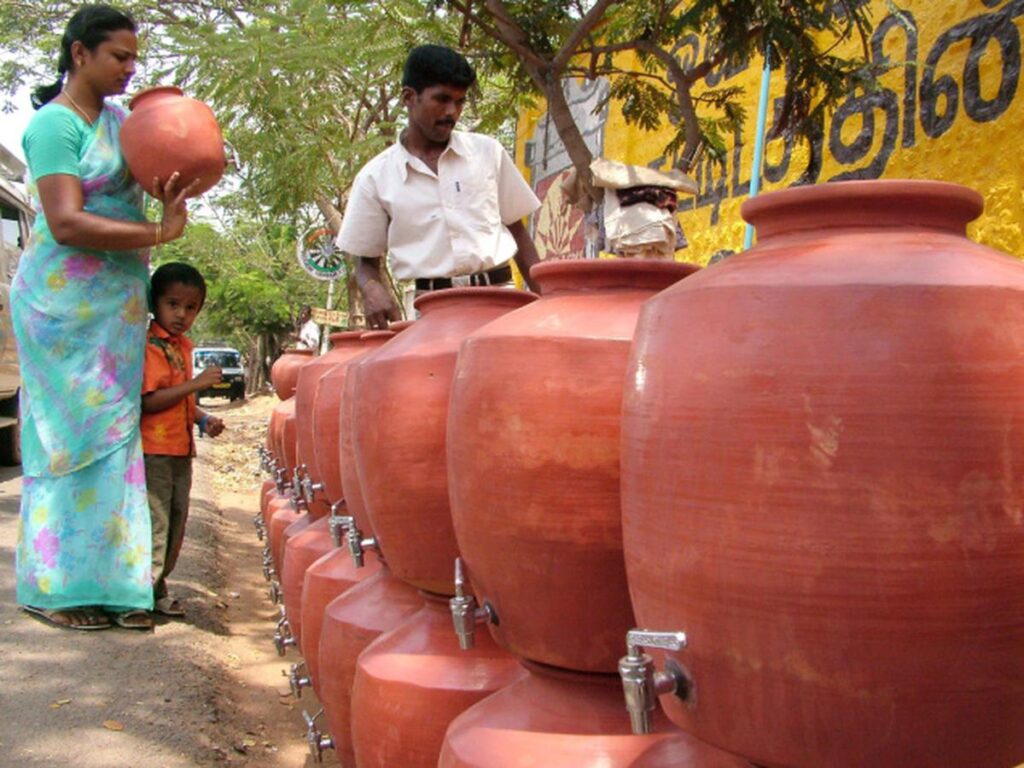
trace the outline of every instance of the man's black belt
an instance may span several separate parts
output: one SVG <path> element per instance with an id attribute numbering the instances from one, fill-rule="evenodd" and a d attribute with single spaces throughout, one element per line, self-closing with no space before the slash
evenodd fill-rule
<path id="1" fill-rule="evenodd" d="M 427 291 L 451 288 L 455 285 L 463 284 L 475 286 L 502 285 L 512 281 L 512 269 L 507 263 L 497 267 L 459 278 L 453 279 L 448 277 L 430 278 L 416 278 L 415 287 L 417 291 Z"/>

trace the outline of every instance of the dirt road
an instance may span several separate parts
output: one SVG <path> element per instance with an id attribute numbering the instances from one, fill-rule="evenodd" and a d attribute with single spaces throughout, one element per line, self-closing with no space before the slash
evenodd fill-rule
<path id="1" fill-rule="evenodd" d="M 150 768 L 220 765 L 287 767 L 308 765 L 301 709 L 317 707 L 308 691 L 299 703 L 290 696 L 282 670 L 298 658 L 280 659 L 270 642 L 276 611 L 267 598 L 260 566 L 260 548 L 251 526 L 259 488 L 254 450 L 276 398 L 259 397 L 243 405 L 226 406 L 215 400 L 202 405 L 224 417 L 228 430 L 216 441 L 200 440 L 189 525 L 182 556 L 171 580 L 171 591 L 185 602 L 186 620 L 162 620 L 151 634 L 118 629 L 93 633 L 58 630 L 30 618 L 16 607 L 14 593 L 14 556 L 21 477 L 14 469 L 0 472 L 0 766 L 69 766 L 84 768 L 144 765 Z"/>

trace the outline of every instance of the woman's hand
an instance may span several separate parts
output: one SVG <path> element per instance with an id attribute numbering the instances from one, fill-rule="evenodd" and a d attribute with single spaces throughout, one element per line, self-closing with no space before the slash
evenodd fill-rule
<path id="1" fill-rule="evenodd" d="M 160 235 L 160 242 L 166 242 L 176 239 L 182 235 L 187 221 L 187 212 L 186 199 L 199 184 L 199 179 L 195 179 L 190 184 L 179 190 L 180 172 L 175 172 L 170 176 L 165 184 L 161 185 L 158 178 L 154 178 L 154 197 L 162 203 L 163 207 Z"/>

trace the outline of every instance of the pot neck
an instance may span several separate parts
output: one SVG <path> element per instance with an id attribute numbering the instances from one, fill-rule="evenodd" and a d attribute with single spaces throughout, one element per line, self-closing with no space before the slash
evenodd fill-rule
<path id="1" fill-rule="evenodd" d="M 135 110 L 141 105 L 150 103 L 161 100 L 168 97 L 175 98 L 182 97 L 184 94 L 181 88 L 174 86 L 158 86 L 142 90 L 130 99 L 129 106 L 130 110 Z"/>
<path id="2" fill-rule="evenodd" d="M 632 290 L 661 291 L 699 269 L 696 265 L 670 261 L 616 259 L 612 260 L 566 260 L 540 263 L 531 268 L 531 277 L 538 283 L 542 296 L 548 296 L 555 293 L 575 293 Z"/>
<path id="3" fill-rule="evenodd" d="M 287 349 L 282 352 L 282 356 L 286 355 L 303 356 L 312 356 L 315 350 L 307 349 L 299 349 L 295 348 L 293 349 Z"/>
<path id="4" fill-rule="evenodd" d="M 793 188 L 770 193 L 746 201 L 741 208 L 743 217 L 755 226 L 759 243 L 812 230 L 835 229 L 930 229 L 965 236 L 968 223 L 980 215 L 984 206 L 982 197 L 976 192 L 964 186 L 942 182 L 911 180 L 865 181 L 839 182 Z"/>
<path id="5" fill-rule="evenodd" d="M 344 346 L 358 346 L 359 340 L 365 335 L 365 331 L 359 330 L 348 331 L 333 333 L 328 336 L 331 348 L 334 349 Z"/>
<path id="6" fill-rule="evenodd" d="M 414 306 L 422 316 L 445 309 L 468 310 L 475 308 L 504 308 L 507 312 L 535 301 L 538 296 L 529 292 L 499 288 L 474 287 L 472 288 L 457 288 L 441 290 L 423 295 L 415 300 Z"/>

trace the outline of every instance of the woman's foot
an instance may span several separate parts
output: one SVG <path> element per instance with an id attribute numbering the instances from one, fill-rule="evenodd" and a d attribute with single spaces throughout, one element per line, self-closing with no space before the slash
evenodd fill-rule
<path id="1" fill-rule="evenodd" d="M 30 606 L 24 606 L 23 610 L 34 617 L 53 626 L 64 629 L 86 631 L 108 629 L 112 626 L 110 620 L 101 609 L 93 607 L 83 607 L 60 610 L 51 610 Z"/>
<path id="2" fill-rule="evenodd" d="M 181 617 L 185 616 L 185 611 L 182 605 L 177 599 L 170 596 L 165 596 L 155 600 L 154 612 L 169 617 Z"/>
<path id="3" fill-rule="evenodd" d="M 139 609 L 118 613 L 112 613 L 111 617 L 114 623 L 118 626 L 126 629 L 141 630 L 145 631 L 154 629 L 154 622 L 152 617 L 146 610 Z"/>

